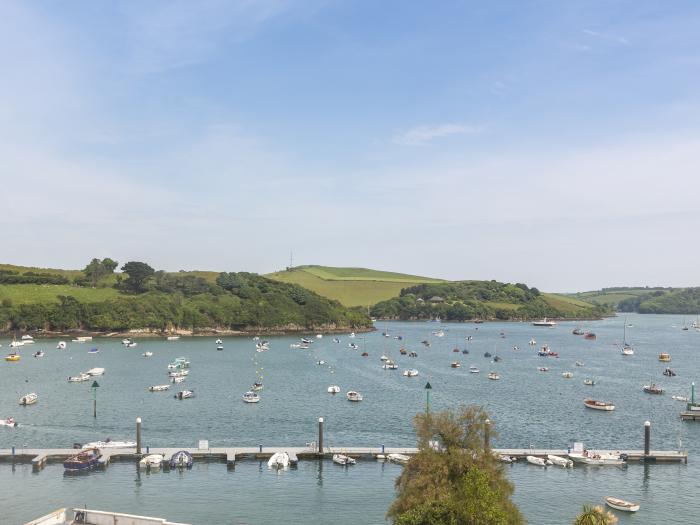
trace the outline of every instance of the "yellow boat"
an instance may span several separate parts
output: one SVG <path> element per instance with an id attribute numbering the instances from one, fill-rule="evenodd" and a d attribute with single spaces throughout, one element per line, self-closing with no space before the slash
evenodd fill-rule
<path id="1" fill-rule="evenodd" d="M 671 357 L 670 354 L 666 353 L 660 353 L 658 357 L 658 360 L 664 362 L 669 362 L 671 361 Z"/>
<path id="2" fill-rule="evenodd" d="M 15 361 L 19 361 L 21 357 L 20 356 L 19 354 L 14 354 L 14 353 L 6 356 L 5 359 L 7 361 L 11 361 L 11 362 Z"/>

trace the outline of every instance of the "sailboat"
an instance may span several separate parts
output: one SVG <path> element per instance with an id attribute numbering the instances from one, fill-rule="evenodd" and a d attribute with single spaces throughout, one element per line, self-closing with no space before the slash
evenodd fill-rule
<path id="1" fill-rule="evenodd" d="M 630 355 L 634 355 L 634 351 L 633 347 L 629 344 L 626 338 L 627 318 L 625 318 L 623 332 L 623 347 L 621 352 L 623 356 L 624 355 L 628 356 Z"/>

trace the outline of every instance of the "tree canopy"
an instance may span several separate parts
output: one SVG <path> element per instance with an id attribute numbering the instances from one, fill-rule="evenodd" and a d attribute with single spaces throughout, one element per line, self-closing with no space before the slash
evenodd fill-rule
<path id="1" fill-rule="evenodd" d="M 147 291 L 146 284 L 154 274 L 155 270 L 145 262 L 131 261 L 122 266 L 121 270 L 129 276 L 123 282 L 123 284 L 126 289 L 135 293 L 141 293 Z"/>

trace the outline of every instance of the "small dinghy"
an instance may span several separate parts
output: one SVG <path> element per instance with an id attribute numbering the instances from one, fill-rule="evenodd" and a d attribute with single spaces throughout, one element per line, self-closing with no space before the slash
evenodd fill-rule
<path id="1" fill-rule="evenodd" d="M 475 374 L 480 372 L 479 368 L 473 365 L 469 367 L 469 372 Z"/>
<path id="2" fill-rule="evenodd" d="M 564 468 L 573 468 L 573 461 L 569 459 L 554 455 L 547 455 L 547 460 L 554 465 L 560 466 Z"/>
<path id="3" fill-rule="evenodd" d="M 84 372 L 76 376 L 69 376 L 68 378 L 68 382 L 81 382 L 89 380 L 91 376 Z"/>
<path id="4" fill-rule="evenodd" d="M 285 468 L 289 467 L 290 461 L 289 455 L 285 452 L 277 452 L 272 455 L 269 459 L 267 464 L 268 468 L 277 468 L 275 469 Z"/>
<path id="5" fill-rule="evenodd" d="M 573 377 L 573 373 L 568 371 L 566 371 L 562 373 L 562 377 L 568 379 Z"/>
<path id="6" fill-rule="evenodd" d="M 153 356 L 153 352 L 149 351 L 147 351 L 142 354 L 142 357 L 148 358 Z"/>
<path id="7" fill-rule="evenodd" d="M 363 400 L 363 396 L 358 392 L 354 391 L 348 391 L 346 394 L 346 399 L 347 397 L 348 401 L 355 402 L 359 402 Z"/>
<path id="8" fill-rule="evenodd" d="M 539 457 L 529 455 L 529 456 L 526 457 L 527 462 L 534 465 L 544 467 L 548 466 L 551 463 L 544 459 Z"/>
<path id="9" fill-rule="evenodd" d="M 403 454 L 393 453 L 392 454 L 388 454 L 386 458 L 390 461 L 401 464 L 405 464 L 409 462 L 410 458 L 411 457 Z"/>
<path id="10" fill-rule="evenodd" d="M 67 347 L 67 343 L 64 341 L 59 341 L 56 347 L 58 349 L 66 349 Z"/>
<path id="11" fill-rule="evenodd" d="M 171 468 L 177 468 L 181 469 L 186 468 L 188 469 L 192 467 L 193 461 L 193 456 L 188 452 L 183 450 L 177 452 L 172 455 L 169 464 Z"/>
<path id="12" fill-rule="evenodd" d="M 149 387 L 147 391 L 154 392 L 158 392 L 165 391 L 169 390 L 170 386 L 171 385 L 165 384 L 161 385 L 154 385 Z"/>
<path id="13" fill-rule="evenodd" d="M 548 372 L 549 370 L 549 368 L 547 367 L 540 367 L 539 366 L 538 371 L 543 372 Z"/>
<path id="14" fill-rule="evenodd" d="M 163 456 L 159 454 L 151 454 L 142 458 L 139 462 L 139 469 L 152 470 L 160 469 L 162 465 L 163 460 Z"/>
<path id="15" fill-rule="evenodd" d="M 0 420 L 0 426 L 4 426 L 14 428 L 19 426 L 19 425 L 15 420 L 13 417 L 7 417 L 6 419 L 2 420 Z"/>
<path id="16" fill-rule="evenodd" d="M 340 392 L 341 390 L 339 386 L 337 385 L 332 385 L 328 387 L 327 392 L 332 394 L 336 394 Z"/>
<path id="17" fill-rule="evenodd" d="M 332 461 L 337 464 L 343 466 L 353 465 L 356 464 L 356 460 L 346 455 L 342 454 L 333 454 Z"/>
<path id="18" fill-rule="evenodd" d="M 403 371 L 402 375 L 406 377 L 414 377 L 418 376 L 418 370 L 414 369 L 410 369 Z"/>
<path id="19" fill-rule="evenodd" d="M 38 400 L 38 395 L 35 393 L 30 393 L 23 396 L 19 399 L 19 405 L 25 406 L 29 405 L 36 404 Z"/>
<path id="20" fill-rule="evenodd" d="M 640 508 L 639 504 L 626 501 L 621 499 L 610 497 L 605 497 L 604 499 L 607 505 L 616 510 L 627 512 L 637 512 Z"/>
<path id="21" fill-rule="evenodd" d="M 190 390 L 185 390 L 178 392 L 174 397 L 179 400 L 182 400 L 195 397 L 194 396 L 194 391 Z"/>
<path id="22" fill-rule="evenodd" d="M 33 355 L 33 357 L 37 358 L 41 358 L 45 355 L 43 351 L 40 350 L 40 351 L 35 352 Z"/>
<path id="23" fill-rule="evenodd" d="M 495 372 L 490 372 L 488 375 L 488 379 L 493 380 L 500 380 L 500 375 Z"/>
<path id="24" fill-rule="evenodd" d="M 242 398 L 245 403 L 257 403 L 261 400 L 260 399 L 259 395 L 252 391 L 248 391 L 243 394 Z"/>
<path id="25" fill-rule="evenodd" d="M 593 386 L 596 384 L 594 379 L 586 378 L 585 380 L 584 378 L 583 384 L 587 386 Z"/>
<path id="26" fill-rule="evenodd" d="M 455 361 L 450 364 L 451 368 L 460 368 L 461 366 L 461 364 L 459 362 Z"/>

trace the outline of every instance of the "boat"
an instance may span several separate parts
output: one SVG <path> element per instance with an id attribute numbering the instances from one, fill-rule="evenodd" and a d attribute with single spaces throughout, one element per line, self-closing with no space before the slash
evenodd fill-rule
<path id="1" fill-rule="evenodd" d="M 337 344 L 341 342 L 339 338 L 333 338 L 333 343 L 336 343 Z"/>
<path id="2" fill-rule="evenodd" d="M 324 365 L 326 364 L 324 360 L 320 360 L 315 363 L 318 365 Z"/>
<path id="3" fill-rule="evenodd" d="M 593 379 L 587 378 L 585 380 L 584 378 L 583 384 L 589 386 L 593 386 L 595 385 L 595 381 Z"/>
<path id="4" fill-rule="evenodd" d="M 356 336 L 354 332 L 351 332 L 349 335 L 350 338 L 355 338 Z"/>
<path id="5" fill-rule="evenodd" d="M 469 367 L 469 372 L 472 373 L 479 373 L 479 368 L 473 365 Z"/>
<path id="6" fill-rule="evenodd" d="M 100 376 L 104 374 L 105 373 L 105 369 L 103 368 L 97 367 L 89 370 L 86 373 L 92 377 L 96 376 Z"/>
<path id="7" fill-rule="evenodd" d="M 43 351 L 39 350 L 33 354 L 33 357 L 38 358 L 44 357 L 45 353 Z"/>
<path id="8" fill-rule="evenodd" d="M 189 374 L 189 370 L 178 370 L 176 371 L 172 371 L 168 373 L 169 377 L 184 377 L 188 375 Z"/>
<path id="9" fill-rule="evenodd" d="M 153 356 L 153 352 L 149 351 L 147 351 L 142 354 L 142 357 L 147 357 L 145 358 L 151 357 Z"/>
<path id="10" fill-rule="evenodd" d="M 385 362 L 389 360 L 389 356 L 388 358 L 386 355 L 382 355 L 380 358 L 381 361 Z"/>
<path id="11" fill-rule="evenodd" d="M 460 351 L 460 349 L 456 347 L 452 349 L 453 353 L 459 353 Z"/>
<path id="12" fill-rule="evenodd" d="M 138 344 L 138 343 L 134 341 L 131 341 L 125 345 L 127 348 L 131 348 L 137 346 Z"/>
<path id="13" fill-rule="evenodd" d="M 409 462 L 411 457 L 403 454 L 395 453 L 391 453 L 386 456 L 386 458 L 390 461 L 395 462 L 401 464 L 405 464 Z"/>
<path id="14" fill-rule="evenodd" d="M 83 372 L 76 376 L 69 376 L 68 378 L 68 382 L 81 382 L 89 380 L 91 376 L 88 374 L 84 372 Z"/>
<path id="15" fill-rule="evenodd" d="M 501 455 L 498 455 L 498 460 L 504 463 L 506 463 L 510 464 L 516 461 L 517 461 L 517 457 L 503 454 L 499 454 Z"/>
<path id="16" fill-rule="evenodd" d="M 21 336 L 21 340 L 25 342 L 25 343 L 30 342 L 34 343 L 33 338 L 31 335 L 26 334 Z"/>
<path id="17" fill-rule="evenodd" d="M 500 380 L 500 375 L 499 375 L 495 372 L 490 372 L 488 375 L 488 379 L 493 380 Z"/>
<path id="18" fill-rule="evenodd" d="M 641 506 L 639 504 L 626 501 L 621 499 L 610 497 L 605 497 L 604 499 L 607 505 L 612 508 L 619 511 L 628 512 L 637 512 Z"/>
<path id="19" fill-rule="evenodd" d="M 573 373 L 568 371 L 566 371 L 562 373 L 562 377 L 565 378 L 571 378 L 573 377 Z"/>
<path id="20" fill-rule="evenodd" d="M 142 458 L 139 462 L 139 468 L 142 469 L 151 470 L 160 469 L 162 465 L 163 460 L 163 456 L 160 454 L 151 454 Z"/>
<path id="21" fill-rule="evenodd" d="M 344 466 L 352 465 L 356 464 L 356 460 L 346 455 L 342 454 L 334 454 L 332 457 L 332 461 L 337 464 Z"/>
<path id="22" fill-rule="evenodd" d="M 251 386 L 251 390 L 255 392 L 264 390 L 264 386 L 262 382 L 256 381 Z"/>
<path id="23" fill-rule="evenodd" d="M 649 384 L 651 385 L 645 385 L 642 390 L 646 393 L 658 395 L 663 394 L 663 389 L 654 383 Z"/>
<path id="24" fill-rule="evenodd" d="M 310 339 L 306 338 L 301 338 L 300 340 L 302 344 L 310 345 L 310 344 L 314 342 Z"/>
<path id="25" fill-rule="evenodd" d="M 366 352 L 364 352 L 360 355 L 363 357 L 367 357 L 370 355 Z"/>
<path id="26" fill-rule="evenodd" d="M 528 455 L 526 458 L 527 462 L 534 465 L 538 466 L 545 467 L 549 464 L 547 460 L 536 456 Z"/>
<path id="27" fill-rule="evenodd" d="M 96 448 L 100 449 L 109 448 L 116 449 L 120 449 L 137 448 L 137 442 L 127 441 L 114 441 L 108 438 L 104 441 L 98 441 L 85 444 L 80 448 L 85 449 Z"/>
<path id="28" fill-rule="evenodd" d="M 433 335 L 439 338 L 444 337 L 445 333 L 443 330 L 436 330 L 438 331 L 433 331 L 432 334 Z"/>
<path id="29" fill-rule="evenodd" d="M 180 337 L 179 335 L 176 335 L 172 336 L 167 336 L 166 339 L 168 341 L 175 341 L 180 339 Z"/>
<path id="30" fill-rule="evenodd" d="M 634 350 L 627 340 L 626 337 L 627 320 L 625 317 L 625 320 L 623 330 L 623 346 L 621 351 L 622 355 L 627 355 L 625 356 L 634 355 Z"/>
<path id="31" fill-rule="evenodd" d="M 82 343 L 92 341 L 92 336 L 79 336 L 73 339 L 72 338 L 72 342 Z"/>
<path id="32" fill-rule="evenodd" d="M 242 398 L 245 403 L 257 403 L 261 400 L 258 394 L 252 391 L 248 391 L 243 394 Z"/>
<path id="33" fill-rule="evenodd" d="M 538 371 L 543 372 L 548 372 L 549 370 L 549 368 L 547 367 L 538 367 Z"/>
<path id="34" fill-rule="evenodd" d="M 576 361 L 574 366 L 581 367 L 582 367 L 586 365 L 584 363 L 580 361 Z"/>
<path id="35" fill-rule="evenodd" d="M 535 346 L 537 343 L 535 339 L 533 337 L 529 342 L 528 344 L 531 346 Z"/>
<path id="36" fill-rule="evenodd" d="M 182 400 L 195 397 L 194 396 L 194 391 L 190 390 L 183 390 L 174 395 L 175 399 Z"/>
<path id="37" fill-rule="evenodd" d="M 8 346 L 11 348 L 18 348 L 24 346 L 25 343 L 23 341 L 19 341 L 13 340 Z"/>
<path id="38" fill-rule="evenodd" d="M 689 398 L 685 396 L 679 395 L 672 395 L 671 397 L 672 399 L 677 401 L 688 402 L 689 400 Z"/>
<path id="39" fill-rule="evenodd" d="M 289 467 L 290 459 L 288 453 L 284 452 L 277 452 L 272 455 L 269 459 L 267 465 L 270 468 L 285 468 Z"/>
<path id="40" fill-rule="evenodd" d="M 98 467 L 101 454 L 98 448 L 88 448 L 67 459 L 63 464 L 65 470 L 69 472 L 74 472 L 91 470 Z"/>
<path id="41" fill-rule="evenodd" d="M 590 465 L 596 465 L 600 466 L 609 465 L 622 465 L 626 463 L 627 457 L 625 454 L 604 452 L 598 453 L 594 451 L 584 450 L 581 452 L 572 452 L 568 454 L 569 458 L 575 462 Z"/>
<path id="42" fill-rule="evenodd" d="M 186 451 L 182 450 L 174 453 L 171 457 L 169 462 L 170 468 L 186 468 L 188 469 L 192 467 L 193 463 L 193 458 L 192 454 Z"/>
<path id="43" fill-rule="evenodd" d="M 220 338 L 215 341 L 216 346 L 217 345 L 222 345 L 223 343 L 223 342 Z"/>
<path id="44" fill-rule="evenodd" d="M 573 468 L 573 461 L 570 459 L 564 458 L 560 456 L 552 455 L 548 454 L 547 459 L 551 464 L 563 467 L 564 468 Z"/>
<path id="45" fill-rule="evenodd" d="M 489 352 L 485 352 L 483 356 L 486 358 L 489 358 L 493 355 Z"/>
<path id="46" fill-rule="evenodd" d="M 190 364 L 190 362 L 184 357 L 177 357 L 172 363 L 168 364 L 167 368 L 170 370 L 177 370 L 182 369 L 189 368 Z"/>
<path id="47" fill-rule="evenodd" d="M 11 428 L 17 427 L 20 425 L 15 421 L 13 417 L 7 417 L 6 419 L 2 420 L 0 420 L 0 426 L 13 427 Z"/>
<path id="48" fill-rule="evenodd" d="M 421 341 L 421 345 L 422 344 L 426 347 L 430 347 L 431 345 L 432 344 L 428 341 L 426 340 L 422 340 L 424 341 Z"/>
<path id="49" fill-rule="evenodd" d="M 347 391 L 346 396 L 347 400 L 353 402 L 359 402 L 363 400 L 363 396 L 358 392 L 354 391 Z"/>
<path id="50" fill-rule="evenodd" d="M 356 350 L 360 347 L 355 343 L 351 342 L 347 344 L 350 349 Z"/>
<path id="51" fill-rule="evenodd" d="M 93 348 L 92 348 L 87 352 L 90 354 L 94 354 L 99 353 L 99 349 L 95 347 Z"/>
<path id="52" fill-rule="evenodd" d="M 388 370 L 393 370 L 398 369 L 398 365 L 393 361 L 391 360 L 387 360 L 382 366 L 383 369 Z"/>
<path id="53" fill-rule="evenodd" d="M 591 340 L 595 340 L 597 337 L 595 333 L 591 332 L 586 332 L 584 335 L 584 339 Z"/>
<path id="54" fill-rule="evenodd" d="M 216 350 L 219 351 L 223 351 L 224 348 L 223 345 L 219 344 L 218 346 L 217 344 Z"/>
<path id="55" fill-rule="evenodd" d="M 12 362 L 16 362 L 20 360 L 21 358 L 21 356 L 19 354 L 15 353 L 10 353 L 5 357 L 5 361 Z"/>
<path id="56" fill-rule="evenodd" d="M 461 364 L 459 362 L 455 361 L 451 363 L 451 368 L 457 368 L 461 367 Z"/>
<path id="57" fill-rule="evenodd" d="M 402 347 L 401 349 L 400 347 L 399 353 L 402 355 L 407 355 L 407 353 L 408 353 L 406 349 Z"/>
<path id="58" fill-rule="evenodd" d="M 557 323 L 554 321 L 548 320 L 546 317 L 539 321 L 535 321 L 531 324 L 534 326 L 543 327 L 551 327 L 556 326 Z"/>
<path id="59" fill-rule="evenodd" d="M 417 358 L 418 356 L 417 352 L 413 351 L 408 354 L 408 357 L 413 358 Z"/>
<path id="60" fill-rule="evenodd" d="M 301 348 L 301 344 L 297 343 L 292 343 L 291 345 L 290 343 L 290 348 Z"/>
<path id="61" fill-rule="evenodd" d="M 670 377 L 673 377 L 677 375 L 675 371 L 669 367 L 668 367 L 663 371 L 663 375 Z"/>
<path id="62" fill-rule="evenodd" d="M 67 343 L 64 341 L 59 341 L 56 347 L 58 349 L 66 349 L 67 347 Z"/>
<path id="63" fill-rule="evenodd" d="M 494 355 L 493 362 L 499 362 L 503 359 L 501 357 L 496 355 L 495 357 Z"/>
<path id="64" fill-rule="evenodd" d="M 181 376 L 171 377 L 171 383 L 176 384 L 184 382 L 186 380 L 186 376 L 182 375 L 184 376 Z"/>
<path id="65" fill-rule="evenodd" d="M 25 406 L 29 405 L 36 404 L 38 400 L 38 395 L 35 393 L 30 393 L 23 396 L 19 399 L 19 405 Z"/>
<path id="66" fill-rule="evenodd" d="M 615 405 L 613 403 L 607 402 L 591 399 L 585 399 L 583 402 L 586 407 L 592 409 L 604 411 L 612 411 L 615 409 Z"/>
<path id="67" fill-rule="evenodd" d="M 339 386 L 337 385 L 332 385 L 327 388 L 327 392 L 332 394 L 336 394 L 340 392 L 341 390 Z"/>
<path id="68" fill-rule="evenodd" d="M 664 362 L 669 362 L 671 361 L 671 357 L 669 353 L 668 353 L 663 352 L 659 354 L 658 359 L 659 361 Z"/>
<path id="69" fill-rule="evenodd" d="M 573 336 L 574 335 L 583 335 L 584 333 L 584 332 L 579 326 L 572 331 Z"/>
<path id="70" fill-rule="evenodd" d="M 122 338 L 121 344 L 125 346 L 129 345 L 131 343 L 131 339 L 129 338 L 124 338 L 123 340 Z"/>
<path id="71" fill-rule="evenodd" d="M 463 355 L 467 355 L 469 354 L 469 350 L 467 349 L 463 349 L 462 352 Z"/>
<path id="72" fill-rule="evenodd" d="M 403 371 L 402 375 L 406 377 L 414 377 L 418 376 L 418 370 L 414 369 L 408 369 Z"/>
<path id="73" fill-rule="evenodd" d="M 621 349 L 621 354 L 627 356 L 634 355 L 634 351 L 631 347 L 627 346 L 623 346 L 622 351 Z"/>
<path id="74" fill-rule="evenodd" d="M 154 385 L 149 387 L 147 391 L 154 392 L 158 392 L 165 391 L 169 390 L 170 386 L 169 384 L 164 384 L 160 385 Z"/>

